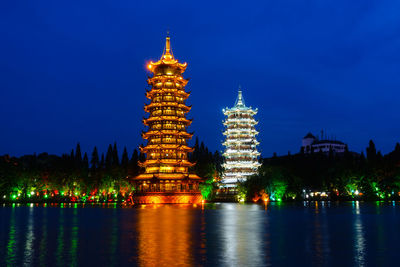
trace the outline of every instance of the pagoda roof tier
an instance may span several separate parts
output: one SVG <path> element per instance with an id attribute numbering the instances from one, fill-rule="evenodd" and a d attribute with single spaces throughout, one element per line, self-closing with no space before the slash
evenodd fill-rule
<path id="1" fill-rule="evenodd" d="M 256 148 L 259 144 L 259 142 L 255 140 L 253 141 L 246 142 L 230 140 L 232 142 L 227 142 L 229 141 L 227 140 L 223 142 L 222 145 L 228 148 L 235 148 L 239 147 L 245 149 L 255 149 L 256 151 Z M 245 144 L 247 143 L 251 143 L 251 145 Z"/>
<path id="2" fill-rule="evenodd" d="M 244 143 L 251 143 L 251 145 L 255 145 L 255 146 L 259 144 L 259 142 L 257 140 L 249 138 L 238 138 L 236 139 L 227 139 L 222 143 L 225 147 L 227 145 L 231 146 L 238 145 L 242 145 Z M 246 144 L 242 146 L 250 146 Z"/>
<path id="3" fill-rule="evenodd" d="M 167 159 L 149 159 L 144 162 L 140 162 L 137 164 L 141 167 L 146 167 L 166 165 L 176 167 L 191 167 L 195 165 L 195 163 L 192 163 L 187 160 Z"/>
<path id="4" fill-rule="evenodd" d="M 223 109 L 223 111 L 224 115 L 228 115 L 232 113 L 237 113 L 241 114 L 245 113 L 254 115 L 257 113 L 258 109 L 252 109 L 252 107 L 249 107 L 245 105 L 245 103 L 244 99 L 242 95 L 242 91 L 240 87 L 239 88 L 238 95 L 236 100 L 235 103 L 234 107 L 230 108 Z"/>
<path id="5" fill-rule="evenodd" d="M 147 125 L 149 124 L 149 122 L 159 121 L 163 121 L 167 120 L 171 121 L 182 122 L 187 126 L 188 126 L 192 123 L 192 119 L 186 119 L 185 117 L 171 116 L 157 116 L 153 117 L 150 117 L 146 119 L 143 119 L 143 123 Z"/>
<path id="6" fill-rule="evenodd" d="M 258 109 L 253 109 L 249 108 L 243 109 L 230 108 L 232 109 L 227 108 L 225 109 L 223 109 L 223 114 L 226 116 L 233 114 L 237 113 L 235 114 L 252 115 L 256 115 L 258 113 Z"/>
<path id="7" fill-rule="evenodd" d="M 170 149 L 179 150 L 189 152 L 191 152 L 195 149 L 185 145 L 175 144 L 150 144 L 152 145 L 147 145 L 144 147 L 141 146 L 139 147 L 141 151 L 145 152 L 151 150 L 155 150 Z"/>
<path id="8" fill-rule="evenodd" d="M 245 127 L 235 127 L 229 126 L 231 127 L 227 127 L 226 126 L 225 131 L 237 132 L 238 131 L 243 132 L 248 131 L 252 132 L 250 131 L 257 131 L 254 129 L 256 128 L 251 126 Z"/>
<path id="9" fill-rule="evenodd" d="M 258 134 L 258 131 L 254 130 L 251 130 L 243 131 L 231 129 L 228 129 L 221 134 L 226 135 L 228 135 L 228 138 L 232 139 L 236 139 L 236 136 L 234 135 L 238 135 L 239 137 L 254 136 Z"/>
<path id="10" fill-rule="evenodd" d="M 152 136 L 160 136 L 169 135 L 173 135 L 185 138 L 187 139 L 192 137 L 193 135 L 193 133 L 189 133 L 185 131 L 171 130 L 151 130 L 147 132 L 142 132 L 142 136 L 145 140 L 146 139 Z"/>
<path id="11" fill-rule="evenodd" d="M 240 119 L 234 118 L 236 119 L 227 119 L 222 123 L 226 126 L 231 125 L 242 125 L 240 124 L 247 125 L 257 125 L 258 123 L 259 122 L 252 118 L 246 118 Z"/>
<path id="12" fill-rule="evenodd" d="M 229 162 L 229 164 L 223 164 L 223 166 L 225 169 L 238 168 L 244 168 L 242 169 L 251 168 L 255 168 L 260 166 L 261 164 L 255 161 L 239 161 L 235 162 Z"/>
<path id="13" fill-rule="evenodd" d="M 227 157 L 225 158 L 226 162 L 223 164 L 236 164 L 238 162 L 258 162 L 257 159 L 258 158 L 254 155 L 249 156 L 247 155 L 240 155 L 232 157 Z"/>
<path id="14" fill-rule="evenodd" d="M 159 87 L 163 85 L 163 83 L 170 82 L 180 83 L 178 84 L 184 87 L 185 86 L 186 86 L 189 80 L 190 79 L 185 79 L 180 75 L 169 75 L 167 76 L 159 76 L 149 77 L 147 81 L 149 85 L 155 86 Z"/>
<path id="15" fill-rule="evenodd" d="M 241 154 L 257 155 L 260 153 L 257 150 L 253 149 L 236 149 L 228 148 L 230 149 L 226 149 L 228 150 L 222 154 L 226 155 Z"/>
<path id="16" fill-rule="evenodd" d="M 175 59 L 173 54 L 172 51 L 170 43 L 170 38 L 168 35 L 166 38 L 166 43 L 164 51 L 161 57 L 157 62 L 153 62 L 151 61 L 148 65 L 148 69 L 152 72 L 153 72 L 155 76 L 161 75 L 165 75 L 170 76 L 176 75 L 177 74 L 172 71 L 167 69 L 160 70 L 159 67 L 164 66 L 172 67 L 182 73 L 184 72 L 187 66 L 187 63 L 180 63 Z"/>
<path id="17" fill-rule="evenodd" d="M 188 106 L 184 104 L 175 102 L 163 102 L 159 103 L 151 103 L 144 106 L 145 113 L 146 112 L 150 112 L 150 110 L 149 109 L 157 107 L 170 107 L 181 108 L 183 111 L 188 112 L 190 111 L 192 106 Z"/>
<path id="18" fill-rule="evenodd" d="M 176 96 L 179 96 L 185 99 L 185 100 L 190 96 L 190 92 L 187 92 L 183 90 L 173 89 L 167 89 L 164 88 L 160 89 L 153 89 L 146 92 L 145 95 L 148 99 L 152 99 L 153 98 L 155 94 L 160 94 L 171 93 Z"/>
<path id="19" fill-rule="evenodd" d="M 134 180 L 149 180 L 153 179 L 168 180 L 195 180 L 200 181 L 204 180 L 195 174 L 181 173 L 143 173 L 131 179 Z"/>
<path id="20" fill-rule="evenodd" d="M 187 63 L 179 63 L 178 60 L 172 59 L 174 60 L 168 60 L 160 59 L 159 61 L 155 62 L 150 61 L 148 65 L 148 69 L 156 76 L 172 77 L 176 75 L 177 73 L 177 72 L 173 71 L 170 72 L 166 71 L 162 71 L 157 67 L 167 68 L 169 67 L 174 69 L 178 71 L 178 73 L 178 74 L 182 74 L 186 69 L 187 65 Z"/>

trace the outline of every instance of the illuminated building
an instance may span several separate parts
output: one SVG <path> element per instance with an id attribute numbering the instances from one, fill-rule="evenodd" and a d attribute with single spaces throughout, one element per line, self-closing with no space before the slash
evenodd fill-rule
<path id="1" fill-rule="evenodd" d="M 257 132 L 254 126 L 258 123 L 254 118 L 258 110 L 246 106 L 243 97 L 240 87 L 234 107 L 223 109 L 223 113 L 227 117 L 223 123 L 225 127 L 224 135 L 227 136 L 222 146 L 225 146 L 225 150 L 223 154 L 225 161 L 223 166 L 225 170 L 222 181 L 224 187 L 229 189 L 236 186 L 237 182 L 243 180 L 256 173 L 259 166 L 258 157 L 260 154 L 256 148 L 259 143 L 256 139 Z"/>
<path id="2" fill-rule="evenodd" d="M 151 102 L 145 106 L 144 110 L 149 113 L 149 117 L 143 119 L 144 125 L 148 127 L 147 131 L 142 133 L 142 137 L 147 140 L 147 145 L 140 148 L 141 152 L 146 154 L 146 160 L 139 163 L 140 167 L 144 168 L 144 172 L 132 179 L 135 189 L 134 202 L 139 203 L 198 203 L 202 200 L 198 184 L 203 180 L 195 174 L 189 174 L 189 168 L 195 164 L 189 162 L 187 154 L 194 150 L 187 145 L 187 140 L 191 138 L 192 134 L 187 132 L 187 128 L 192 122 L 185 117 L 191 108 L 184 103 L 190 94 L 184 90 L 188 81 L 181 76 L 187 67 L 187 63 L 182 64 L 175 59 L 170 46 L 170 36 L 166 40 L 165 48 L 160 60 L 156 62 L 150 62 L 146 68 L 153 74 L 147 81 L 152 88 L 146 92 L 146 96 Z"/>
<path id="3" fill-rule="evenodd" d="M 301 149 L 302 153 L 307 153 L 305 154 L 313 153 L 317 153 L 321 152 L 325 154 L 329 154 L 331 152 L 335 154 L 337 154 L 344 153 L 347 149 L 347 145 L 344 143 L 340 141 L 332 139 L 329 139 L 321 130 L 321 137 L 319 138 L 310 133 L 307 134 L 302 140 L 302 145 Z"/>

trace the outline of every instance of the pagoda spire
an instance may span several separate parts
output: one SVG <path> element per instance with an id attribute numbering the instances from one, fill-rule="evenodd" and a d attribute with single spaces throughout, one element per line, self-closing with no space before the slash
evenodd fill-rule
<path id="1" fill-rule="evenodd" d="M 164 60 L 169 61 L 174 60 L 174 58 L 171 47 L 170 40 L 169 31 L 167 31 L 167 34 L 165 46 L 163 54 L 161 58 L 161 60 Z"/>
<path id="2" fill-rule="evenodd" d="M 236 100 L 235 103 L 235 107 L 245 107 L 245 103 L 242 95 L 242 90 L 240 84 L 239 86 L 238 95 Z"/>

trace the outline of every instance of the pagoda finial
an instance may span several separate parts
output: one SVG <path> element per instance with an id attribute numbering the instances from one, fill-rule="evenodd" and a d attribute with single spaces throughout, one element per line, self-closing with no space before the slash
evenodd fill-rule
<path id="1" fill-rule="evenodd" d="M 166 60 L 172 60 L 174 59 L 173 54 L 171 48 L 170 41 L 170 37 L 169 30 L 167 30 L 166 42 L 164 52 L 161 59 Z"/>
<path id="2" fill-rule="evenodd" d="M 245 106 L 245 104 L 244 100 L 242 96 L 242 92 L 241 85 L 239 85 L 238 95 L 235 103 L 235 106 Z"/>

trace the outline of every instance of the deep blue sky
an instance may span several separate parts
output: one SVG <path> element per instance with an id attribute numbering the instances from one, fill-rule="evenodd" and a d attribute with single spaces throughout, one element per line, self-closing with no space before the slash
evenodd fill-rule
<path id="1" fill-rule="evenodd" d="M 130 152 L 142 142 L 140 135 L 144 113 L 146 78 L 145 62 L 159 59 L 163 49 L 166 31 L 170 28 L 173 52 L 178 59 L 189 64 L 185 77 L 191 78 L 187 88 L 192 93 L 188 102 L 194 106 L 188 116 L 195 119 L 190 128 L 213 150 L 221 150 L 223 108 L 234 104 L 238 85 L 242 85 L 246 104 L 259 108 L 258 121 L 260 146 L 263 156 L 299 151 L 302 137 L 308 132 L 319 133 L 322 128 L 348 144 L 351 150 L 361 152 L 372 138 L 383 153 L 391 151 L 400 139 L 400 15 L 400 1 L 336 0 L 300 1 L 293 0 L 265 1 L 112 1 L 88 1 L 1 1 L 0 7 L 0 154 L 19 155 L 44 152 L 59 154 L 70 151 L 79 140 L 84 151 L 90 151 L 96 144 L 103 152 L 109 143 L 117 141 L 121 150 L 126 144 Z"/>

